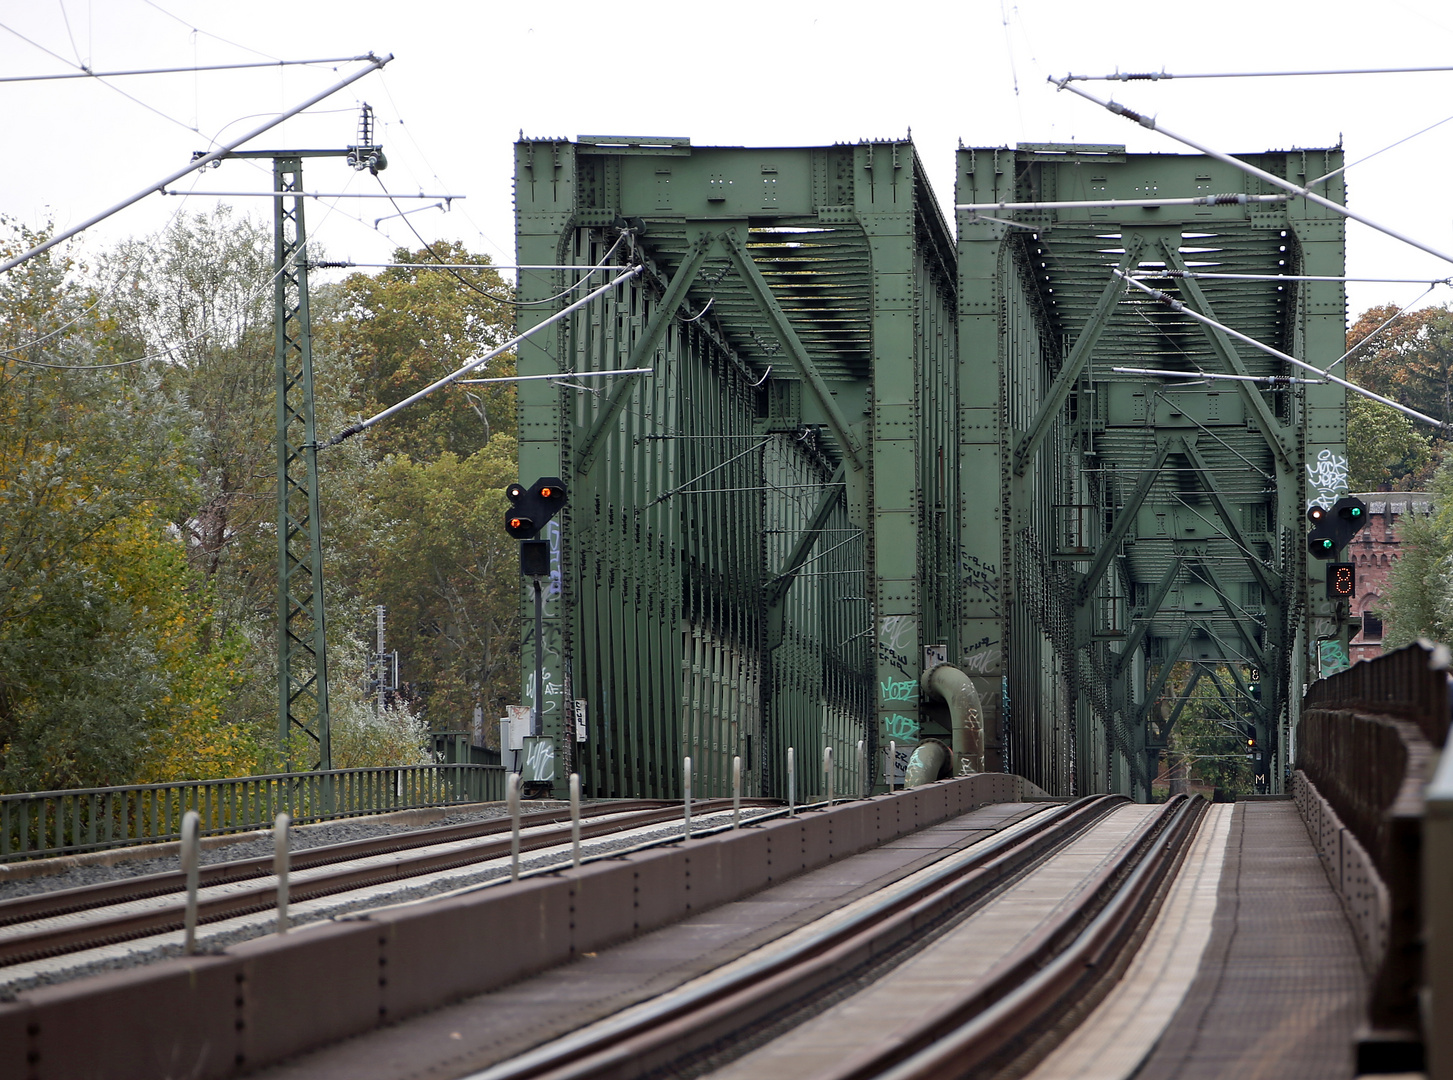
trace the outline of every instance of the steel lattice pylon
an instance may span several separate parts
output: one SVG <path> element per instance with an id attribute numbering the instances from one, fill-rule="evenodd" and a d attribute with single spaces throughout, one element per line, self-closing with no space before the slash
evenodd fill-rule
<path id="1" fill-rule="evenodd" d="M 326 770 L 331 768 L 319 495 L 302 180 L 302 157 L 274 157 L 274 191 L 298 194 L 275 200 L 275 340 L 278 460 L 278 658 L 279 736 L 292 771 L 291 736 L 299 728 L 316 742 L 318 759 L 312 768 Z"/>

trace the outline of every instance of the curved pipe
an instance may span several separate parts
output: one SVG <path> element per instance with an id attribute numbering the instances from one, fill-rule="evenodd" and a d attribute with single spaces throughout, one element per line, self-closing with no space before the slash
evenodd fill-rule
<path id="1" fill-rule="evenodd" d="M 923 741 L 914 750 L 905 769 L 904 788 L 913 788 L 934 782 L 947 774 L 952 775 L 949 768 L 951 759 L 949 748 L 939 740 L 930 738 Z"/>
<path id="2" fill-rule="evenodd" d="M 924 672 L 920 679 L 921 692 L 925 700 L 946 702 L 951 716 L 953 775 L 960 776 L 983 771 L 983 751 L 984 737 L 981 701 L 970 677 L 959 669 L 948 664 L 940 664 Z"/>

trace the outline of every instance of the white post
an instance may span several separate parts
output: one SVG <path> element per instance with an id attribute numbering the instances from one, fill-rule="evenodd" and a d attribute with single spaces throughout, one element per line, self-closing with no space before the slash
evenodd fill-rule
<path id="1" fill-rule="evenodd" d="M 857 740 L 857 788 L 858 798 L 862 799 L 867 797 L 865 790 L 865 740 Z"/>
<path id="2" fill-rule="evenodd" d="M 688 841 L 691 837 L 692 772 L 692 760 L 689 756 L 684 759 L 683 775 L 684 779 L 684 839 Z"/>
<path id="3" fill-rule="evenodd" d="M 826 798 L 827 806 L 830 810 L 834 800 L 833 752 L 831 746 L 825 746 L 823 757 L 823 765 L 826 778 Z"/>
<path id="4" fill-rule="evenodd" d="M 896 788 L 896 741 L 890 741 L 887 774 L 888 789 L 891 794 Z"/>
<path id="5" fill-rule="evenodd" d="M 186 893 L 184 923 L 184 952 L 189 955 L 195 953 L 195 941 L 198 911 L 199 865 L 199 815 L 195 810 L 189 810 L 184 815 L 181 828 L 180 849 L 181 867 L 186 877 Z"/>
<path id="6" fill-rule="evenodd" d="M 273 831 L 275 844 L 274 861 L 274 871 L 277 881 L 277 915 L 276 932 L 280 934 L 287 931 L 289 923 L 288 909 L 289 899 L 289 883 L 288 879 L 290 859 L 288 830 L 291 822 L 290 815 L 284 812 L 277 815 Z"/>
<path id="7" fill-rule="evenodd" d="M 578 869 L 581 864 L 581 811 L 580 778 L 578 773 L 572 773 L 569 777 L 572 830 L 572 849 L 573 866 Z"/>
<path id="8" fill-rule="evenodd" d="M 733 761 L 733 829 L 738 829 L 740 825 L 741 778 L 741 756 L 734 756 Z"/>
<path id="9" fill-rule="evenodd" d="M 520 773 L 510 773 L 507 779 L 507 788 L 506 797 L 508 811 L 511 821 L 511 848 L 512 880 L 518 881 L 520 874 Z"/>
<path id="10" fill-rule="evenodd" d="M 789 817 L 795 817 L 795 782 L 796 778 L 795 763 L 795 749 L 790 746 L 787 750 L 787 780 Z"/>

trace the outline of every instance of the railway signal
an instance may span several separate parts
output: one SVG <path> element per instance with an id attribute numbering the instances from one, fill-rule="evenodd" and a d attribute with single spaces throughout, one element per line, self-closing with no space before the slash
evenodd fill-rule
<path id="1" fill-rule="evenodd" d="M 1350 599 L 1356 595 L 1356 571 L 1355 564 L 1350 562 L 1334 562 L 1327 565 L 1326 572 L 1326 591 L 1328 599 Z"/>
<path id="2" fill-rule="evenodd" d="M 1322 559 L 1334 559 L 1338 553 L 1366 523 L 1367 507 L 1362 501 L 1352 496 L 1345 496 L 1328 508 L 1315 504 L 1307 510 L 1307 517 L 1313 527 L 1308 535 L 1308 550 L 1314 557 Z"/>
<path id="3" fill-rule="evenodd" d="M 533 540 L 548 522 L 566 503 L 566 488 L 558 477 L 540 478 L 528 489 L 519 483 L 510 484 L 505 491 L 512 507 L 506 512 L 505 524 L 506 532 L 512 537 L 522 540 Z"/>

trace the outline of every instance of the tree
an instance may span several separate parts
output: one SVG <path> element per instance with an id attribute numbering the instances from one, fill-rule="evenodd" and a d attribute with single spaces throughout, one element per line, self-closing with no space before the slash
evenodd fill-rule
<path id="1" fill-rule="evenodd" d="M 210 607 L 194 603 L 201 585 L 170 522 L 194 494 L 188 477 L 185 411 L 146 365 L 97 366 L 113 362 L 98 302 L 76 283 L 77 267 L 58 249 L 23 264 L 0 279 L 0 578 L 0 783 L 11 790 L 128 783 L 144 769 L 161 731 L 226 696 L 232 676 L 210 633 Z M 14 228 L 2 249 L 23 250 L 43 237 Z"/>
<path id="2" fill-rule="evenodd" d="M 402 653 L 403 677 L 410 687 L 408 697 L 435 730 L 467 727 L 477 703 L 493 718 L 518 697 L 518 619 L 520 588 L 517 545 L 501 528 L 506 506 L 503 489 L 518 476 L 516 445 L 512 438 L 497 436 L 487 446 L 463 460 L 446 451 L 433 461 L 420 464 L 399 456 L 389 459 L 380 471 L 377 488 L 379 508 L 388 522 L 374 577 L 378 598 L 390 610 L 393 640 Z"/>
<path id="3" fill-rule="evenodd" d="M 361 382 L 362 403 L 368 412 L 391 406 L 509 339 L 514 320 L 510 289 L 495 270 L 449 272 L 396 266 L 374 276 L 354 274 L 344 282 L 335 327 L 338 351 L 353 364 Z M 402 453 L 417 461 L 432 460 L 447 450 L 464 459 L 486 444 L 492 435 L 515 433 L 514 389 L 512 383 L 489 386 L 450 387 L 401 413 L 367 435 L 380 454 Z M 489 265 L 488 256 L 470 253 L 458 242 L 415 252 L 395 251 L 395 262 Z M 477 373 L 482 377 L 514 374 L 512 354 L 497 357 Z"/>
<path id="4" fill-rule="evenodd" d="M 1217 666 L 1204 673 L 1194 686 L 1168 738 L 1168 756 L 1173 764 L 1186 763 L 1191 776 L 1218 788 L 1237 793 L 1251 792 L 1253 784 L 1252 767 L 1246 756 L 1244 726 L 1251 718 L 1251 705 L 1237 700 L 1234 679 L 1224 666 Z M 1181 661 L 1173 670 L 1164 699 L 1171 707 L 1185 694 L 1194 670 L 1192 663 Z M 1214 679 L 1219 679 L 1231 699 L 1224 698 Z"/>
<path id="5" fill-rule="evenodd" d="M 1436 460 L 1430 436 L 1423 430 L 1424 426 L 1402 413 L 1354 393 L 1347 394 L 1347 438 L 1350 491 L 1416 490 L 1428 480 Z"/>
<path id="6" fill-rule="evenodd" d="M 1432 479 L 1432 513 L 1405 515 L 1399 522 L 1400 555 L 1390 570 L 1386 594 L 1382 597 L 1384 621 L 1384 647 L 1391 649 L 1423 637 L 1444 642 L 1453 642 L 1453 455 L 1445 454 Z"/>

